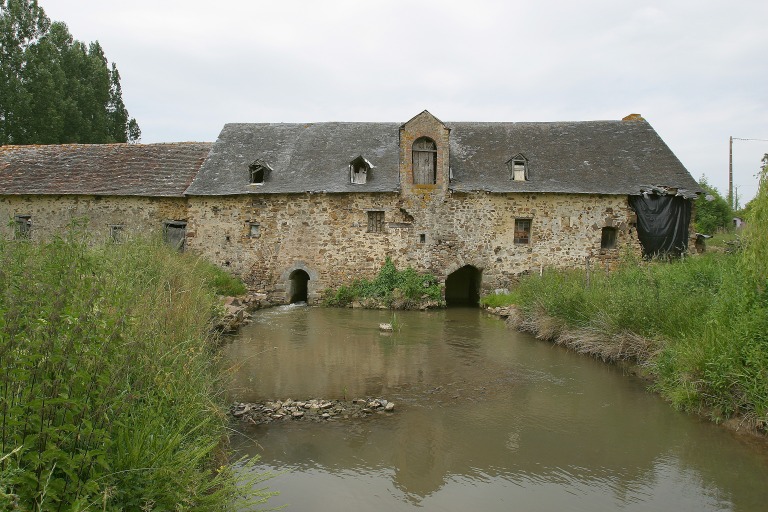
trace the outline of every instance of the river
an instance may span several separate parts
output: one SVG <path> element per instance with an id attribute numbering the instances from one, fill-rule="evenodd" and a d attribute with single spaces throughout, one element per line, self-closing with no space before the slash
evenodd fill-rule
<path id="1" fill-rule="evenodd" d="M 222 350 L 233 379 L 227 394 L 232 401 L 285 399 L 381 397 L 396 403 L 396 412 L 358 420 L 342 420 L 320 424 L 289 420 L 256 426 L 237 425 L 241 433 L 233 437 L 233 446 L 240 455 L 260 455 L 258 470 L 281 473 L 264 484 L 281 494 L 269 501 L 270 506 L 288 505 L 287 511 L 410 511 L 418 509 L 446 511 L 745 511 L 768 511 L 768 450 L 765 444 L 677 411 L 647 390 L 647 383 L 614 367 L 506 328 L 502 321 L 478 309 L 461 308 L 427 312 L 402 312 L 294 307 L 263 310 Z M 380 333 L 378 323 L 395 321 L 394 333 Z"/>

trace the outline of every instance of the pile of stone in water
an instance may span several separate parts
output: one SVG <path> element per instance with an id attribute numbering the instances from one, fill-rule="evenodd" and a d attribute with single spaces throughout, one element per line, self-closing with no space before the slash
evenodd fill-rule
<path id="1" fill-rule="evenodd" d="M 381 414 L 394 412 L 395 403 L 379 398 L 368 398 L 349 401 L 313 399 L 304 401 L 295 401 L 291 399 L 272 401 L 267 401 L 260 403 L 233 403 L 230 408 L 230 414 L 235 418 L 255 424 L 262 424 L 277 421 L 283 421 L 294 420 L 319 422 L 346 419 L 363 418 L 377 413 Z"/>

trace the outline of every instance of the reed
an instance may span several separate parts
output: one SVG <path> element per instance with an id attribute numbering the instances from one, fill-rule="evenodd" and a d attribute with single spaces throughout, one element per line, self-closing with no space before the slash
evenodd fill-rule
<path id="1" fill-rule="evenodd" d="M 152 240 L 92 247 L 81 230 L 75 228 L 64 237 L 39 244 L 0 241 L 0 365 L 4 370 L 0 376 L 0 505 L 10 509 L 49 511 L 98 509 L 103 510 L 229 510 L 266 501 L 269 491 L 251 492 L 251 485 L 242 478 L 260 481 L 264 476 L 223 463 L 227 425 L 216 364 L 216 340 L 211 336 L 210 321 L 217 302 L 209 267 L 190 256 L 177 253 Z"/>

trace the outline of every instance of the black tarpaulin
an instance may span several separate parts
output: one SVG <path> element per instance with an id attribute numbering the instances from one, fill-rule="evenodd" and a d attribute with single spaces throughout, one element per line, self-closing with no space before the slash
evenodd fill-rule
<path id="1" fill-rule="evenodd" d="M 638 235 L 645 257 L 653 257 L 667 255 L 679 256 L 687 251 L 688 241 L 688 230 L 691 217 L 692 202 L 684 197 L 652 194 L 629 197 L 630 206 L 634 209 L 637 215 L 637 225 Z"/>

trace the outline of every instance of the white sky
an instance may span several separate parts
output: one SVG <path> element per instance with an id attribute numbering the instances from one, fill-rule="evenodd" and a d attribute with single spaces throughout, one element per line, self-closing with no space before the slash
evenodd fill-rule
<path id="1" fill-rule="evenodd" d="M 768 140 L 768 23 L 768 4 L 765 0 L 711 1 L 542 0 L 516 1 L 488 0 L 276 0 L 266 1 L 226 0 L 39 0 L 50 19 L 66 22 L 75 38 L 87 42 L 99 40 L 110 62 L 115 62 L 121 74 L 125 105 L 142 128 L 142 142 L 214 141 L 226 122 L 406 121 L 426 108 L 443 121 L 558 121 L 620 119 L 630 113 L 642 113 L 697 180 L 703 174 L 726 197 L 728 188 L 728 136 Z M 761 158 L 768 150 L 767 141 L 733 141 L 734 179 L 742 205 L 755 195 Z"/>

